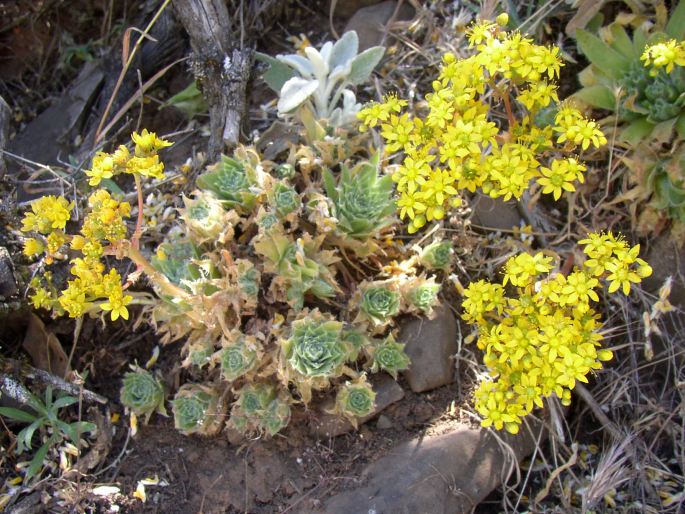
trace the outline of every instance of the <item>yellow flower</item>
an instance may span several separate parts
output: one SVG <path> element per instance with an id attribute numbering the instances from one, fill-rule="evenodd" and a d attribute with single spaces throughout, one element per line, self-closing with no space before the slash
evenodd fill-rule
<path id="1" fill-rule="evenodd" d="M 575 187 L 572 182 L 577 179 L 581 181 L 583 177 L 582 173 L 586 168 L 574 159 L 570 158 L 571 159 L 557 160 L 552 161 L 551 168 L 541 167 L 540 170 L 543 176 L 537 179 L 537 183 L 544 187 L 542 193 L 547 194 L 552 193 L 556 201 L 561 197 L 563 191 L 575 191 Z"/>
<path id="2" fill-rule="evenodd" d="M 142 133 L 133 132 L 131 136 L 132 141 L 135 143 L 135 153 L 136 157 L 148 157 L 155 153 L 159 150 L 172 145 L 172 142 L 158 138 L 154 132 L 150 132 L 146 129 L 143 129 Z"/>
<path id="3" fill-rule="evenodd" d="M 653 75 L 657 75 L 658 68 L 665 67 L 666 73 L 671 73 L 675 66 L 685 66 L 685 42 L 678 43 L 674 38 L 665 42 L 654 44 L 645 48 L 641 58 L 645 66 L 651 66 L 654 68 L 649 73 Z"/>
<path id="4" fill-rule="evenodd" d="M 133 300 L 132 296 L 128 295 L 119 297 L 121 296 L 115 296 L 117 295 L 109 297 L 109 301 L 105 302 L 100 305 L 101 309 L 110 312 L 112 322 L 115 321 L 120 317 L 126 320 L 130 317 L 126 306 Z"/>
<path id="5" fill-rule="evenodd" d="M 27 256 L 34 256 L 42 253 L 45 249 L 45 248 L 42 242 L 36 239 L 32 238 L 27 238 L 24 242 L 24 248 L 23 253 Z"/>

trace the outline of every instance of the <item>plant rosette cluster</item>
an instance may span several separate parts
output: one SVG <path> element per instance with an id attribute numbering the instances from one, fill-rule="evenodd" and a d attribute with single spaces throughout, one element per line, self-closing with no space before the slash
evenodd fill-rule
<path id="1" fill-rule="evenodd" d="M 577 182 L 583 182 L 586 166 L 576 153 L 605 145 L 606 139 L 596 122 L 586 118 L 571 104 L 559 102 L 556 82 L 562 66 L 558 48 L 537 45 L 519 33 L 507 33 L 498 24 L 486 21 L 473 25 L 469 31 L 469 43 L 477 52 L 470 57 L 460 58 L 451 53 L 445 53 L 439 75 L 433 83 L 433 92 L 426 95 L 424 111 L 414 114 L 403 111 L 408 102 L 389 94 L 382 103 L 372 103 L 359 112 L 358 116 L 365 128 L 379 127 L 388 154 L 403 153 L 402 162 L 392 176 L 399 193 L 397 208 L 402 219 L 408 219 L 408 231 L 413 234 L 429 222 L 442 219 L 450 209 L 462 205 L 462 192 L 479 190 L 494 198 L 519 199 L 532 183 L 538 184 L 544 193 L 559 199 L 565 191 L 575 191 Z M 496 98 L 506 111 L 507 123 L 497 123 L 491 97 Z M 556 111 L 551 122 L 545 119 L 549 110 Z"/>
<path id="2" fill-rule="evenodd" d="M 603 28 L 599 36 L 579 29 L 577 36 L 579 47 L 591 63 L 580 75 L 582 88 L 572 96 L 587 105 L 614 113 L 602 122 L 607 126 L 617 126 L 617 140 L 632 151 L 621 158 L 633 173 L 631 177 L 636 185 L 635 191 L 642 199 L 651 200 L 651 212 L 643 212 L 643 217 L 654 219 L 654 210 L 678 221 L 685 221 L 685 166 L 677 142 L 685 137 L 685 40 L 685 2 L 679 2 L 674 8 L 667 24 L 660 28 L 657 23 L 650 29 L 646 23 L 633 29 L 631 38 L 625 28 L 617 21 Z"/>
<path id="3" fill-rule="evenodd" d="M 598 293 L 606 283 L 609 294 L 620 291 L 628 295 L 632 286 L 653 273 L 650 266 L 638 257 L 639 245 L 629 247 L 625 240 L 606 234 L 591 233 L 581 242 L 586 259 L 580 267 L 576 267 L 567 275 L 553 272 L 554 260 L 540 251 L 533 255 L 526 253 L 510 258 L 505 265 L 501 284 L 482 280 L 471 283 L 464 291 L 462 319 L 477 326 L 478 347 L 485 352 L 483 361 L 488 370 L 488 377 L 480 383 L 475 393 L 475 408 L 482 417 L 482 425 L 517 433 L 524 417 L 536 407 L 542 407 L 544 398 L 555 394 L 565 406 L 570 403 L 571 393 L 577 382 L 588 382 L 587 376 L 612 358 L 612 352 L 601 347 L 602 336 L 599 331 L 602 325 L 592 304 L 599 301 Z M 516 294 L 508 294 L 507 284 L 512 287 Z"/>

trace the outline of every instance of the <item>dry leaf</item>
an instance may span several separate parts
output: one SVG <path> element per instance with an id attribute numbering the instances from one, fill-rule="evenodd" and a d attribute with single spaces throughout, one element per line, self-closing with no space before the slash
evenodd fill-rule
<path id="1" fill-rule="evenodd" d="M 68 358 L 58 339 L 55 334 L 47 330 L 45 326 L 38 316 L 31 312 L 27 329 L 23 343 L 24 350 L 30 355 L 34 367 L 48 372 L 59 377 L 65 377 L 69 371 Z"/>

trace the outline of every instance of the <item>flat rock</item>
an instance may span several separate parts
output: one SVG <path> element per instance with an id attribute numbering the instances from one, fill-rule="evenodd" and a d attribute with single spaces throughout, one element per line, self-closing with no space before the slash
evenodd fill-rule
<path id="1" fill-rule="evenodd" d="M 0 299 L 5 299 L 15 294 L 18 290 L 16 280 L 13 271 L 13 264 L 8 250 L 4 247 L 0 247 Z"/>
<path id="2" fill-rule="evenodd" d="M 523 218 L 519 212 L 515 202 L 506 202 L 501 199 L 494 199 L 481 193 L 477 193 L 473 198 L 471 204 L 472 213 L 471 222 L 481 227 L 493 230 L 510 230 L 514 227 L 519 227 Z"/>
<path id="3" fill-rule="evenodd" d="M 645 258 L 653 270 L 653 275 L 643 280 L 643 285 L 648 291 L 656 293 L 669 276 L 673 277 L 670 299 L 671 303 L 685 309 L 685 263 L 685 245 L 681 245 L 675 242 L 670 231 L 659 236 L 653 241 Z"/>
<path id="4" fill-rule="evenodd" d="M 361 8 L 350 18 L 345 27 L 344 32 L 353 30 L 356 31 L 359 39 L 359 52 L 382 43 L 387 30 L 387 25 L 392 21 L 399 21 L 412 19 L 415 13 L 414 9 L 408 2 L 403 2 L 399 10 L 395 16 L 397 2 L 393 0 L 388 0 L 377 4 Z"/>
<path id="5" fill-rule="evenodd" d="M 410 368 L 403 373 L 413 392 L 421 392 L 428 391 L 453 382 L 455 372 L 454 363 L 452 357 L 457 353 L 457 327 L 455 317 L 449 308 L 441 306 L 435 309 L 436 315 L 434 319 L 430 319 L 422 317 L 410 319 L 402 324 L 398 341 L 406 344 L 405 351 L 411 360 Z"/>
<path id="6" fill-rule="evenodd" d="M 366 468 L 361 477 L 364 487 L 334 495 L 319 511 L 328 514 L 372 513 L 379 514 L 452 514 L 469 512 L 495 488 L 506 480 L 518 461 L 533 451 L 537 437 L 542 429 L 540 425 L 532 425 L 529 432 L 525 426 L 517 436 L 499 432 L 496 437 L 489 429 L 461 425 L 449 433 L 437 436 L 419 437 L 399 446 Z"/>
<path id="7" fill-rule="evenodd" d="M 370 380 L 376 393 L 375 408 L 373 412 L 367 416 L 359 420 L 360 425 L 372 419 L 389 406 L 394 403 L 400 400 L 404 397 L 404 392 L 397 382 L 389 376 L 384 374 L 379 374 L 371 376 Z M 310 432 L 314 435 L 322 437 L 334 437 L 352 431 L 354 428 L 348 420 L 340 416 L 326 413 L 325 410 L 333 407 L 333 402 L 323 406 L 318 417 L 310 426 Z"/>

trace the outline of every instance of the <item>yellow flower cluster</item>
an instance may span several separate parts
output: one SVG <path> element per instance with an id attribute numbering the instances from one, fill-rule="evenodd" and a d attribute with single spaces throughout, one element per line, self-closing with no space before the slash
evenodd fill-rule
<path id="1" fill-rule="evenodd" d="M 56 227 L 46 237 L 47 246 L 36 238 L 30 238 L 25 241 L 24 252 L 28 255 L 35 255 L 47 250 L 49 256 L 57 252 L 60 247 L 69 241 L 72 249 L 80 251 L 83 256 L 72 259 L 70 273 L 77 278 L 68 281 L 66 289 L 58 293 L 53 290 L 49 273 L 44 278 L 50 290 L 42 286 L 39 278 L 31 282 L 33 292 L 31 299 L 35 308 L 53 308 L 67 313 L 72 317 L 79 317 L 86 313 L 98 299 L 107 299 L 96 307 L 109 312 L 113 321 L 121 317 L 128 320 L 128 311 L 126 307 L 132 300 L 132 296 L 124 294 L 121 277 L 114 268 L 105 274 L 105 265 L 100 261 L 106 250 L 103 245 L 116 244 L 126 237 L 127 230 L 123 218 L 129 216 L 131 207 L 127 202 L 120 202 L 115 199 L 105 190 L 95 190 L 88 200 L 89 211 L 85 218 L 79 235 L 69 236 Z M 32 212 L 25 215 L 23 231 L 34 230 L 45 235 L 45 231 L 38 230 L 48 224 L 42 219 L 38 220 L 36 211 L 40 212 L 40 218 L 55 217 L 59 220 L 55 226 L 63 227 L 64 209 L 72 207 L 65 200 L 43 197 L 32 204 Z"/>
<path id="2" fill-rule="evenodd" d="M 144 129 L 141 134 L 134 132 L 131 137 L 135 147 L 133 156 L 126 146 L 120 145 L 113 153 L 97 152 L 93 159 L 91 170 L 87 170 L 86 174 L 90 177 L 89 184 L 96 187 L 104 179 L 109 179 L 118 174 L 124 173 L 161 179 L 164 177 L 164 167 L 157 152 L 161 149 L 172 145 L 174 143 L 158 138 L 155 134 Z"/>
<path id="3" fill-rule="evenodd" d="M 646 47 L 641 57 L 644 65 L 653 67 L 649 74 L 656 75 L 659 68 L 665 68 L 667 73 L 671 73 L 675 66 L 685 66 L 685 41 L 678 42 L 674 39 L 651 45 Z"/>
<path id="4" fill-rule="evenodd" d="M 31 211 L 24 215 L 22 231 L 36 233 L 36 237 L 25 239 L 24 252 L 28 257 L 46 253 L 45 263 L 50 264 L 61 249 L 67 244 L 82 255 L 71 260 L 70 273 L 76 278 L 68 281 L 66 288 L 60 292 L 53 287 L 50 274 L 46 273 L 43 280 L 35 279 L 31 284 L 33 291 L 31 299 L 36 308 L 53 308 L 60 314 L 65 312 L 72 317 L 79 317 L 96 308 L 109 313 L 112 320 L 129 317 L 127 306 L 134 298 L 130 295 L 125 294 L 121 276 L 114 268 L 107 271 L 102 259 L 107 254 L 120 256 L 128 231 L 124 218 L 131 216 L 131 205 L 127 202 L 119 201 L 104 189 L 98 189 L 91 194 L 88 200 L 88 211 L 78 235 L 70 235 L 64 232 L 73 204 L 64 199 L 46 195 L 32 203 Z M 159 160 L 158 151 L 171 144 L 144 129 L 141 134 L 133 133 L 132 138 L 135 148 L 133 155 L 123 144 L 112 154 L 100 152 L 95 155 L 91 170 L 87 172 L 92 186 L 121 172 L 158 178 L 163 178 L 163 165 Z"/>
<path id="5" fill-rule="evenodd" d="M 648 264 L 638 257 L 639 245 L 630 248 L 625 241 L 610 234 L 593 233 L 579 243 L 584 244 L 585 262 L 566 276 L 561 273 L 551 274 L 554 267 L 553 259 L 540 252 L 534 255 L 523 254 L 510 258 L 505 266 L 502 285 L 482 280 L 470 284 L 464 291 L 462 319 L 478 327 L 478 347 L 485 352 L 484 361 L 489 370 L 490 379 L 482 382 L 475 393 L 475 407 L 483 418 L 482 425 L 517 433 L 522 419 L 537 406 L 542 407 L 544 397 L 556 394 L 566 406 L 570 403 L 571 393 L 577 381 L 586 382 L 589 373 L 602 367 L 601 362 L 612 359 L 612 352 L 601 348 L 601 323 L 590 303 L 600 301 L 597 292 L 605 280 L 611 293 L 621 288 L 626 295 L 630 292 L 630 284 L 639 282 L 653 272 Z M 504 287 L 509 283 L 517 288 L 517 296 L 507 296 Z"/>
<path id="6" fill-rule="evenodd" d="M 553 161 L 549 168 L 541 167 L 539 159 L 554 150 L 554 136 L 561 152 L 570 153 L 576 149 L 605 144 L 606 139 L 595 122 L 584 118 L 578 109 L 563 104 L 553 126 L 535 124 L 535 116 L 542 109 L 558 102 L 556 80 L 562 65 L 558 48 L 537 45 L 521 34 L 504 32 L 496 23 L 482 22 L 469 30 L 469 41 L 477 53 L 469 58 L 458 58 L 450 53 L 445 54 L 439 75 L 433 83 L 433 91 L 426 96 L 427 111 L 423 117 L 401 112 L 406 103 L 394 96 L 386 97 L 384 103 L 372 103 L 358 113 L 363 130 L 379 125 L 387 153 L 404 152 L 403 162 L 393 175 L 399 193 L 398 208 L 402 218 L 410 218 L 409 232 L 414 233 L 429 221 L 443 219 L 448 208 L 461 205 L 460 190 L 474 191 L 478 188 L 493 197 L 519 198 L 535 178 L 543 188 L 543 192 L 559 198 L 563 191 L 573 191 L 573 181 L 581 179 L 585 167 L 575 158 Z M 491 110 L 493 96 L 506 112 L 508 122 L 496 122 Z"/>

